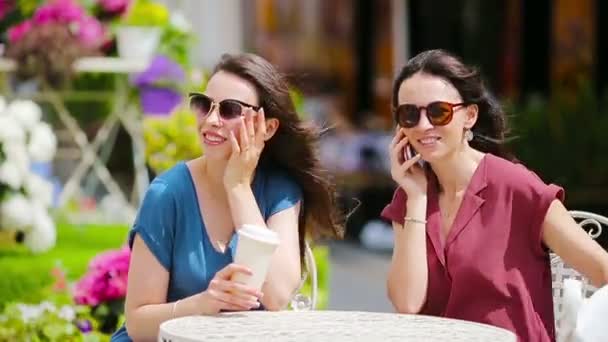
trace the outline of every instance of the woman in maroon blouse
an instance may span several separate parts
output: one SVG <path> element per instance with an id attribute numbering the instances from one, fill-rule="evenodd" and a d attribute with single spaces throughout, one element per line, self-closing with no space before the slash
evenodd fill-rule
<path id="1" fill-rule="evenodd" d="M 392 221 L 395 232 L 394 250 L 387 283 L 390 300 L 399 312 L 426 314 L 480 322 L 505 328 L 516 333 L 521 341 L 553 341 L 555 337 L 551 285 L 551 276 L 548 249 L 552 250 L 597 285 L 608 283 L 608 254 L 579 228 L 562 204 L 564 193 L 562 188 L 547 184 L 522 165 L 514 163 L 503 147 L 506 125 L 504 113 L 497 102 L 486 89 L 477 70 L 463 64 L 459 59 L 440 49 L 420 53 L 406 64 L 396 79 L 393 90 L 393 106 L 398 127 L 390 148 L 392 177 L 399 185 L 390 204 L 383 211 L 381 216 Z M 413 148 L 415 153 L 405 153 Z"/>

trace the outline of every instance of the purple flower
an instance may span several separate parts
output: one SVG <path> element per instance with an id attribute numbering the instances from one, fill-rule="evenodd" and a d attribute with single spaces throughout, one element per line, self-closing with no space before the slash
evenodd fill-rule
<path id="1" fill-rule="evenodd" d="M 14 43 L 16 42 L 22 38 L 29 32 L 32 27 L 32 23 L 30 20 L 26 20 L 22 22 L 21 23 L 11 27 L 8 31 L 8 35 L 9 41 L 10 43 Z"/>
<path id="2" fill-rule="evenodd" d="M 86 334 L 87 333 L 91 332 L 93 329 L 91 322 L 88 320 L 82 320 L 82 319 L 76 321 L 76 325 L 81 332 Z"/>
<path id="3" fill-rule="evenodd" d="M 181 94 L 169 85 L 177 85 L 185 80 L 185 73 L 179 64 L 164 56 L 157 56 L 152 61 L 149 67 L 143 72 L 131 78 L 131 82 L 140 89 L 140 102 L 144 113 L 149 114 L 170 114 L 175 107 L 181 102 L 182 98 Z"/>
<path id="4" fill-rule="evenodd" d="M 168 115 L 182 102 L 182 94 L 173 89 L 149 86 L 142 86 L 140 89 L 140 102 L 143 113 L 153 115 Z"/>
<path id="5" fill-rule="evenodd" d="M 148 68 L 143 72 L 131 78 L 131 82 L 136 86 L 151 85 L 164 82 L 182 82 L 185 78 L 185 74 L 181 66 L 167 57 L 160 55 L 154 58 Z"/>

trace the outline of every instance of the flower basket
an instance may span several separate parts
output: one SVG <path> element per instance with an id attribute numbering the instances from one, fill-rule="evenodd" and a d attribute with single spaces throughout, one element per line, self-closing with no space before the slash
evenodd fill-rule
<path id="1" fill-rule="evenodd" d="M 152 59 L 158 47 L 161 36 L 161 30 L 159 27 L 147 26 L 122 26 L 117 29 L 116 34 L 118 54 L 121 58 L 145 60 L 148 61 Z"/>

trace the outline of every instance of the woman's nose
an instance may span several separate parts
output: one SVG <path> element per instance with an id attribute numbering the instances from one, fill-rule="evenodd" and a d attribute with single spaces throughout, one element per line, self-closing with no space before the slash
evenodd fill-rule
<path id="1" fill-rule="evenodd" d="M 210 111 L 207 116 L 206 121 L 210 124 L 218 126 L 221 125 L 222 121 L 221 117 L 219 113 L 219 106 L 212 104 Z"/>
<path id="2" fill-rule="evenodd" d="M 434 127 L 432 123 L 429 120 L 427 114 L 426 109 L 421 109 L 420 116 L 420 118 L 417 124 L 414 128 L 416 128 L 422 130 L 426 130 Z"/>

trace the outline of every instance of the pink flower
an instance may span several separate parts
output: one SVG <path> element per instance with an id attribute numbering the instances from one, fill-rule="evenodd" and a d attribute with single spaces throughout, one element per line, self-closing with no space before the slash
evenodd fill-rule
<path id="1" fill-rule="evenodd" d="M 101 298 L 99 298 L 99 291 L 95 289 L 97 283 L 97 279 L 96 275 L 92 274 L 87 274 L 76 283 L 73 294 L 74 300 L 77 304 L 93 306 L 97 305 L 101 303 Z"/>
<path id="2" fill-rule="evenodd" d="M 60 267 L 56 266 L 51 270 L 51 274 L 54 279 L 53 290 L 56 292 L 62 292 L 66 290 L 67 288 L 67 283 L 65 271 Z"/>
<path id="3" fill-rule="evenodd" d="M 33 16 L 34 23 L 41 25 L 49 23 L 59 22 L 68 24 L 69 23 L 75 22 L 81 19 L 85 16 L 85 12 L 83 8 L 72 0 L 54 0 L 38 8 L 35 12 Z"/>
<path id="4" fill-rule="evenodd" d="M 77 22 L 76 27 L 76 34 L 80 42 L 87 47 L 97 48 L 104 42 L 105 32 L 103 27 L 101 23 L 96 19 L 92 17 L 88 16 L 84 16 Z"/>
<path id="5" fill-rule="evenodd" d="M 130 250 L 127 246 L 119 250 L 113 250 L 105 252 L 95 257 L 90 263 L 88 273 L 77 282 L 74 288 L 73 296 L 76 303 L 86 305 L 95 306 L 107 301 L 124 298 L 126 295 L 130 254 Z"/>
<path id="6" fill-rule="evenodd" d="M 85 10 L 78 3 L 73 0 L 55 0 L 53 3 L 57 11 L 57 17 L 60 22 L 68 23 L 75 22 L 80 20 L 86 16 Z"/>
<path id="7" fill-rule="evenodd" d="M 124 13 L 127 9 L 131 1 L 129 0 L 98 0 L 98 2 L 104 11 L 111 14 L 120 14 Z"/>
<path id="8" fill-rule="evenodd" d="M 6 15 L 14 9 L 14 1 L 10 0 L 0 0 L 0 20 L 2 20 Z"/>
<path id="9" fill-rule="evenodd" d="M 29 32 L 32 27 L 32 23 L 30 20 L 26 20 L 21 23 L 11 27 L 8 31 L 8 35 L 9 41 L 10 43 L 14 43 L 22 38 Z"/>
<path id="10" fill-rule="evenodd" d="M 53 4 L 47 4 L 38 8 L 35 12 L 32 19 L 35 24 L 39 25 L 43 25 L 49 23 L 55 22 L 57 19 L 57 10 Z"/>

